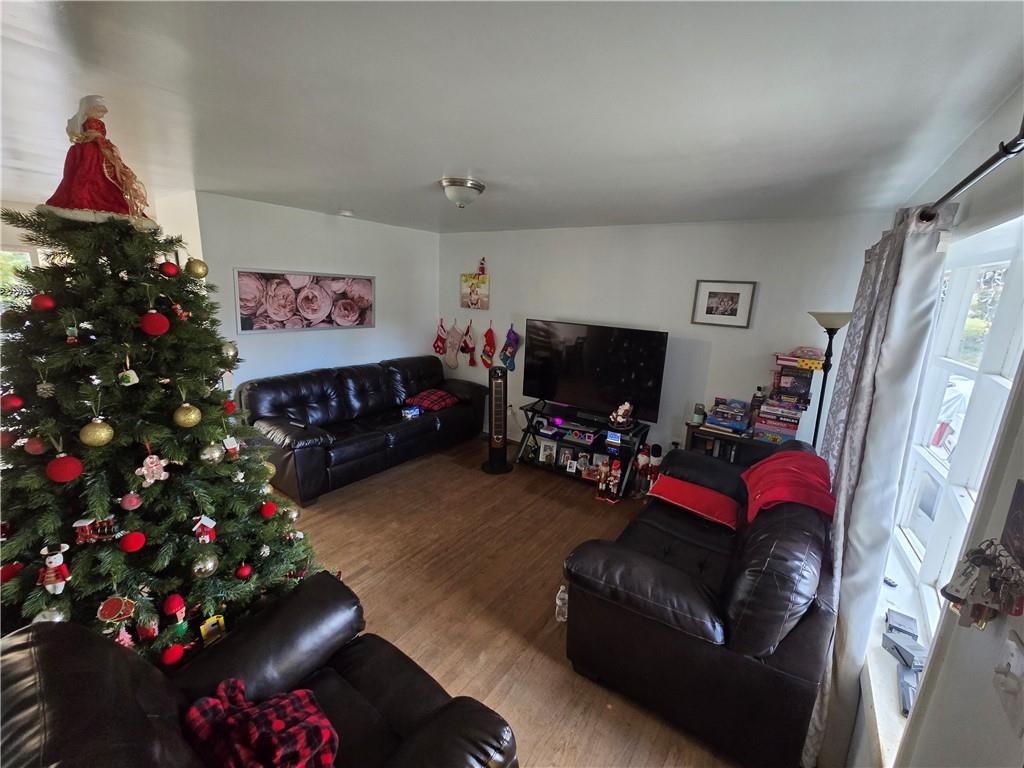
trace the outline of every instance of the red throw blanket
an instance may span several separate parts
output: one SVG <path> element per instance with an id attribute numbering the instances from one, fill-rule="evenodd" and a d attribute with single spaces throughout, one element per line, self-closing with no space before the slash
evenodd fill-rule
<path id="1" fill-rule="evenodd" d="M 748 490 L 747 522 L 753 521 L 760 510 L 788 502 L 797 503 L 816 509 L 830 518 L 834 515 L 835 499 L 831 492 L 829 468 L 825 460 L 814 454 L 797 451 L 780 451 L 749 468 L 742 476 Z"/>
<path id="2" fill-rule="evenodd" d="M 200 699 L 186 713 L 186 725 L 211 762 L 227 768 L 266 768 L 270 767 L 307 768 L 333 766 L 338 746 L 338 736 L 333 726 L 321 710 L 310 690 L 299 690 L 276 696 L 259 703 L 246 701 L 244 681 L 236 679 L 226 679 L 218 685 L 216 696 Z"/>

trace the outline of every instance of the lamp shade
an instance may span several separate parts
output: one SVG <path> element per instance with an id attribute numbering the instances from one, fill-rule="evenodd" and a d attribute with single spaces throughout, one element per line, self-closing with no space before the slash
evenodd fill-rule
<path id="1" fill-rule="evenodd" d="M 852 312 L 838 312 L 816 311 L 811 311 L 807 313 L 814 318 L 823 329 L 836 331 L 847 325 L 852 316 Z"/>

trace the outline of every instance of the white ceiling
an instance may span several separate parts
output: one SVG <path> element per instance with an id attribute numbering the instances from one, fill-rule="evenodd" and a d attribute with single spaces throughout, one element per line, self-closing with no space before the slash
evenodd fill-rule
<path id="1" fill-rule="evenodd" d="M 197 189 L 332 213 L 347 207 L 359 218 L 436 231 L 455 231 L 802 216 L 899 206 L 1024 79 L 1024 3 L 109 3 L 25 4 L 3 3 L 3 195 L 6 200 L 44 200 L 56 186 L 67 145 L 62 127 L 83 93 L 102 93 L 109 101 L 108 132 L 152 190 Z M 489 187 L 477 202 L 461 212 L 446 202 L 435 181 L 444 174 L 479 176 Z"/>

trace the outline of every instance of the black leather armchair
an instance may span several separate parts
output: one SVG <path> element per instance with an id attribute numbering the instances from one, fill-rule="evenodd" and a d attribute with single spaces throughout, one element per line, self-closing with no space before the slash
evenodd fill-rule
<path id="1" fill-rule="evenodd" d="M 564 564 L 569 586 L 567 655 L 578 672 L 629 695 L 743 764 L 797 766 L 836 624 L 831 600 L 832 570 L 828 550 L 829 523 L 818 511 L 796 504 L 784 504 L 762 511 L 752 523 L 736 533 L 653 498 L 615 541 L 588 541 L 576 548 Z M 671 451 L 662 463 L 662 473 L 707 486 L 746 504 L 746 489 L 739 475 L 744 469 L 693 452 Z"/>
<path id="2" fill-rule="evenodd" d="M 197 698 L 213 694 L 219 681 L 232 676 L 245 680 L 247 697 L 256 700 L 297 688 L 310 688 L 340 736 L 336 767 L 423 766 L 442 768 L 498 768 L 518 766 L 512 729 L 500 716 L 477 701 L 466 697 L 452 698 L 412 660 L 381 637 L 361 633 L 365 624 L 359 599 L 342 583 L 325 572 L 309 577 L 284 599 L 252 618 L 170 677 L 131 651 L 78 625 L 58 623 L 32 624 L 3 638 L 0 674 L 5 720 L 2 737 L 3 765 L 15 768 L 44 765 L 77 768 L 120 766 L 127 768 L 203 768 L 203 758 L 191 747 L 181 728 L 182 712 Z"/>
<path id="3" fill-rule="evenodd" d="M 303 505 L 313 503 L 320 494 L 340 487 L 417 456 L 478 436 L 482 429 L 487 391 L 486 387 L 469 381 L 445 380 L 441 361 L 432 355 L 386 360 L 380 363 L 322 369 L 246 382 L 239 389 L 239 400 L 254 427 L 274 446 L 269 458 L 277 470 L 271 484 Z M 400 409 L 408 397 L 431 388 L 446 390 L 457 398 L 457 405 L 410 420 L 403 420 Z"/>

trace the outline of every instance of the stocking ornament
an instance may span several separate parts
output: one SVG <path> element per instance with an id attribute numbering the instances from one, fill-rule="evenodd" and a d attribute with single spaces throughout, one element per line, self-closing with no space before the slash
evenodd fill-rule
<path id="1" fill-rule="evenodd" d="M 440 318 L 438 322 L 436 338 L 433 343 L 433 349 L 437 355 L 444 355 L 446 347 L 446 343 L 447 331 L 444 325 L 443 318 Z"/>
<path id="2" fill-rule="evenodd" d="M 448 330 L 446 340 L 446 349 L 443 358 L 446 365 L 450 368 L 454 369 L 458 367 L 458 355 L 462 346 L 464 331 L 458 328 L 457 321 L 453 321 L 452 325 Z"/>
<path id="3" fill-rule="evenodd" d="M 517 354 L 520 343 L 520 338 L 518 333 L 514 331 L 514 326 L 510 325 L 505 341 L 500 354 L 501 361 L 510 372 L 515 370 L 515 357 Z"/>
<path id="4" fill-rule="evenodd" d="M 481 355 L 481 360 L 485 368 L 489 368 L 493 365 L 496 348 L 496 342 L 493 327 L 489 327 L 484 335 L 484 343 Z"/>
<path id="5" fill-rule="evenodd" d="M 476 358 L 476 353 L 475 340 L 472 331 L 472 319 L 467 326 L 461 347 L 461 352 L 469 354 L 468 366 L 472 367 L 476 367 L 477 363 Z"/>

